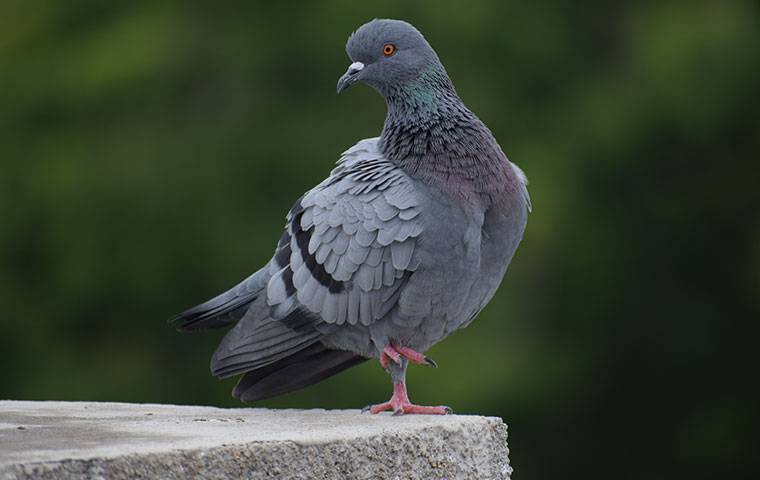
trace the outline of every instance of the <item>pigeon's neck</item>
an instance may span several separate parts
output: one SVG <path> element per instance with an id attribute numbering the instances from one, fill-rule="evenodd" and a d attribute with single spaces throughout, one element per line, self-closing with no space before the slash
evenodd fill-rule
<path id="1" fill-rule="evenodd" d="M 443 80 L 413 85 L 386 94 L 388 112 L 379 144 L 380 149 L 387 158 L 415 177 L 448 193 L 485 206 L 506 203 L 516 190 L 518 181 L 503 152 L 486 126 L 463 104 L 447 77 Z"/>

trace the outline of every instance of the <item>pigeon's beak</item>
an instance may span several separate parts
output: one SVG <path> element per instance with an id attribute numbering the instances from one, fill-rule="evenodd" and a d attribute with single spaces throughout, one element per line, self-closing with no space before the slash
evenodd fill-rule
<path id="1" fill-rule="evenodd" d="M 337 85 L 337 93 L 340 93 L 357 82 L 359 79 L 359 73 L 363 70 L 365 65 L 361 62 L 353 62 L 348 68 L 345 74 L 339 78 Z"/>

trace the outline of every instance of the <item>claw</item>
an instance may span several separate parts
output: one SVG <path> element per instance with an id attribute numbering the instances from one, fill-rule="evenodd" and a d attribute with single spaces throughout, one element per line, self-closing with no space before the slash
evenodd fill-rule
<path id="1" fill-rule="evenodd" d="M 431 358 L 426 356 L 425 355 L 424 360 L 425 365 L 426 365 L 433 368 L 438 368 L 438 367 L 437 363 Z"/>

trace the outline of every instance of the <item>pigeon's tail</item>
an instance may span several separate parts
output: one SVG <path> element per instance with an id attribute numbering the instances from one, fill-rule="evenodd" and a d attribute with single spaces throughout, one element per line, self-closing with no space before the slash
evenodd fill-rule
<path id="1" fill-rule="evenodd" d="M 211 360 L 212 375 L 222 378 L 243 374 L 232 395 L 243 401 L 252 401 L 267 398 L 299 389 L 318 382 L 366 360 L 365 358 L 346 351 L 329 349 L 321 343 L 322 333 L 316 329 L 321 320 L 305 309 L 297 307 L 293 308 L 282 318 L 271 318 L 272 311 L 266 300 L 266 286 L 271 276 L 267 265 L 232 289 L 204 303 L 179 314 L 171 320 L 180 331 L 196 331 L 234 325 L 221 342 Z"/>
<path id="2" fill-rule="evenodd" d="M 300 389 L 323 380 L 361 363 L 368 359 L 347 351 L 330 349 L 318 342 L 293 354 L 268 365 L 246 373 L 239 381 L 232 393 L 233 397 L 245 402 L 250 402 L 265 399 Z"/>
<path id="3" fill-rule="evenodd" d="M 211 370 L 213 375 L 223 378 L 244 374 L 233 392 L 233 396 L 243 401 L 252 401 L 270 397 L 302 388 L 325 379 L 365 360 L 365 358 L 346 351 L 329 349 L 321 343 L 322 333 L 317 330 L 318 319 L 304 308 L 296 308 L 284 318 L 277 320 L 271 318 L 269 309 L 263 298 L 251 305 L 247 313 L 226 335 L 212 357 Z"/>
<path id="4" fill-rule="evenodd" d="M 258 298 L 265 290 L 269 276 L 269 269 L 267 265 L 228 291 L 183 312 L 168 320 L 180 331 L 198 331 L 223 327 L 231 325 L 240 320 L 246 312 L 250 304 Z"/>

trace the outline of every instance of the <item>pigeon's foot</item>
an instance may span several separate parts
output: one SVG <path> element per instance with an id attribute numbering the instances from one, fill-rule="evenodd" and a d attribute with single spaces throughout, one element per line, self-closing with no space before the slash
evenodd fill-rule
<path id="1" fill-rule="evenodd" d="M 407 359 L 413 363 L 437 368 L 437 363 L 433 360 L 423 354 L 411 349 L 412 348 L 394 346 L 389 344 L 384 349 L 380 357 L 381 366 L 385 369 L 387 369 L 390 361 L 399 364 L 402 357 Z"/>
<path id="2" fill-rule="evenodd" d="M 445 406 L 423 406 L 412 404 L 409 400 L 406 387 L 404 382 L 396 382 L 394 385 L 394 391 L 393 395 L 389 401 L 382 403 L 365 407 L 362 411 L 376 414 L 385 411 L 393 411 L 394 415 L 415 414 L 423 414 L 444 415 L 453 413 L 452 408 Z"/>
<path id="3" fill-rule="evenodd" d="M 387 370 L 390 362 L 392 361 L 395 363 L 400 364 L 401 360 L 401 355 L 395 348 L 390 345 L 386 346 L 381 354 L 379 361 L 382 367 Z"/>

